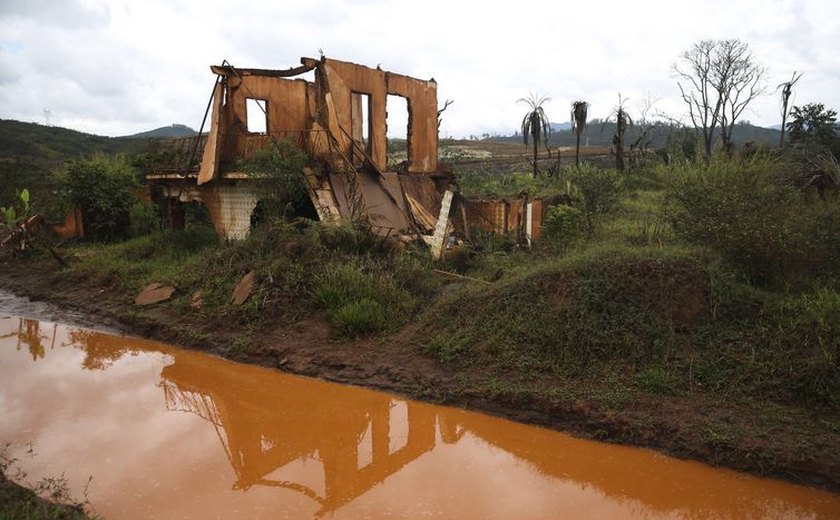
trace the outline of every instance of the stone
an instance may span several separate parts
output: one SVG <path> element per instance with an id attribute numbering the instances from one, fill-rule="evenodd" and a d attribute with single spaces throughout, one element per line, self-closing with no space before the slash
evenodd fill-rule
<path id="1" fill-rule="evenodd" d="M 150 305 L 164 301 L 169 300 L 175 291 L 175 287 L 161 284 L 159 283 L 152 283 L 145 287 L 135 298 L 135 305 L 144 306 Z"/>
<path id="2" fill-rule="evenodd" d="M 234 290 L 231 300 L 234 305 L 240 305 L 246 301 L 253 291 L 255 278 L 255 274 L 253 270 L 250 270 L 239 282 Z"/>

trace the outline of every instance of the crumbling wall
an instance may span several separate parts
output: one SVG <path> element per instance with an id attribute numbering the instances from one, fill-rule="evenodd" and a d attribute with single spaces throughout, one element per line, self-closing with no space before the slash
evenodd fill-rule
<path id="1" fill-rule="evenodd" d="M 228 64 L 210 67 L 218 78 L 211 105 L 210 128 L 196 185 L 201 199 L 207 204 L 219 234 L 228 237 L 244 236 L 254 203 L 245 183 L 240 186 L 235 179 L 244 180 L 247 176 L 237 170 L 237 161 L 248 158 L 274 141 L 293 136 L 298 146 L 307 152 L 312 160 L 305 174 L 312 201 L 321 218 L 332 220 L 338 217 L 365 220 L 380 233 L 388 235 L 403 232 L 422 234 L 434 228 L 440 206 L 440 192 L 429 174 L 437 172 L 437 104 L 435 83 L 339 60 L 302 58 L 302 66 L 286 70 L 236 69 Z M 389 94 L 407 99 L 409 161 L 406 169 L 389 173 L 387 162 L 387 99 Z M 249 124 L 254 118 L 265 119 L 265 131 L 248 132 Z M 293 77 L 314 70 L 315 82 Z M 247 103 L 248 99 L 265 102 L 265 112 Z M 405 180 L 415 176 L 426 182 L 406 184 Z"/>
<path id="2" fill-rule="evenodd" d="M 361 115 L 361 109 L 353 110 L 353 94 L 365 94 L 369 95 L 368 125 L 370 129 L 368 149 L 367 151 L 374 164 L 382 171 L 387 168 L 387 153 L 385 120 L 386 84 L 384 71 L 373 69 L 352 63 L 335 60 L 324 60 L 315 73 L 322 74 L 326 90 L 323 94 L 327 108 L 327 114 L 330 119 L 329 129 L 341 144 L 343 150 L 348 156 L 352 156 L 353 116 L 357 114 L 357 120 Z"/>
<path id="3" fill-rule="evenodd" d="M 387 84 L 387 93 L 407 98 L 408 103 L 409 117 L 408 150 L 409 164 L 408 171 L 413 173 L 418 172 L 432 172 L 437 170 L 438 139 L 437 124 L 437 99 L 436 84 L 434 80 L 424 81 L 390 72 L 386 74 Z"/>

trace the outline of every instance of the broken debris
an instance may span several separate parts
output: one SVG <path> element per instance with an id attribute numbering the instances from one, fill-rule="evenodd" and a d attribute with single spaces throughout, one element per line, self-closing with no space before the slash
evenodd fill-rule
<path id="1" fill-rule="evenodd" d="M 144 306 L 150 305 L 164 301 L 169 300 L 175 291 L 175 287 L 161 284 L 159 283 L 152 283 L 142 289 L 135 299 L 135 305 Z"/>

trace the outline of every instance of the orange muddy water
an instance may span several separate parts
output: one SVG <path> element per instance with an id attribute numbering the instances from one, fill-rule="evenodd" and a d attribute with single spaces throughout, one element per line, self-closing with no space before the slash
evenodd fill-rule
<path id="1" fill-rule="evenodd" d="M 388 394 L 288 375 L 151 342 L 31 320 L 0 317 L 0 441 L 12 443 L 5 454 L 16 458 L 30 485 L 43 477 L 65 475 L 72 493 L 81 498 L 88 476 L 94 476 L 86 492 L 95 511 L 107 519 L 405 518 L 552 519 L 694 518 L 817 519 L 840 517 L 840 495 L 665 457 L 649 450 L 598 443 L 458 409 L 428 405 Z"/>

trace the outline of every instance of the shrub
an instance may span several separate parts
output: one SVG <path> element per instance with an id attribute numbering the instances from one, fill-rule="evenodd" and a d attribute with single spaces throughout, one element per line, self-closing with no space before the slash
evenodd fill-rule
<path id="1" fill-rule="evenodd" d="M 558 205 L 549 207 L 543 220 L 541 232 L 544 239 L 550 244 L 564 248 L 573 244 L 583 236 L 584 232 L 584 222 L 583 213 L 578 209 L 574 207 L 565 205 Z"/>
<path id="2" fill-rule="evenodd" d="M 134 237 L 138 237 L 152 233 L 160 229 L 160 220 L 155 207 L 147 205 L 143 202 L 139 201 L 131 206 L 129 217 L 130 226 L 129 229 L 129 236 Z"/>
<path id="3" fill-rule="evenodd" d="M 126 157 L 121 155 L 112 157 L 99 154 L 88 160 L 71 160 L 66 163 L 63 169 L 56 173 L 54 180 L 60 193 L 68 206 L 78 205 L 82 211 L 86 237 L 98 241 L 113 241 L 126 238 L 130 235 L 131 209 L 138 200 L 136 192 L 139 187 L 134 168 Z"/>
<path id="4" fill-rule="evenodd" d="M 778 316 L 775 321 L 776 329 L 769 334 L 768 343 L 773 346 L 781 353 L 778 366 L 787 366 L 790 374 L 789 389 L 794 398 L 827 405 L 840 406 L 840 293 L 834 290 L 824 288 L 814 292 L 786 298 L 778 306 Z"/>
<path id="5" fill-rule="evenodd" d="M 350 336 L 358 336 L 378 331 L 384 328 L 386 323 L 386 315 L 384 307 L 381 303 L 370 298 L 362 298 L 362 299 L 348 303 L 339 308 L 335 313 L 335 321 L 339 328 L 346 334 Z"/>
<path id="6" fill-rule="evenodd" d="M 669 168 L 663 175 L 670 175 L 667 206 L 668 218 L 677 234 L 691 242 L 709 247 L 755 282 L 780 285 L 789 284 L 814 275 L 830 275 L 836 272 L 840 255 L 840 207 L 837 199 L 822 200 L 809 197 L 781 180 L 781 172 L 787 165 L 766 155 L 758 155 L 748 158 L 715 157 L 709 164 L 696 163 Z"/>
<path id="7" fill-rule="evenodd" d="M 322 271 L 316 275 L 312 298 L 317 305 L 326 310 L 328 315 L 343 333 L 355 336 L 380 330 L 390 324 L 397 325 L 406 319 L 408 312 L 416 306 L 417 301 L 408 291 L 398 284 L 394 276 L 383 263 L 363 257 L 355 260 L 345 258 L 332 261 L 324 266 Z"/>
<path id="8" fill-rule="evenodd" d="M 576 189 L 582 201 L 582 210 L 586 221 L 587 233 L 590 237 L 594 235 L 597 217 L 612 210 L 619 201 L 622 190 L 622 178 L 616 170 L 605 170 L 586 164 L 568 170 L 567 176 L 569 180 Z"/>

